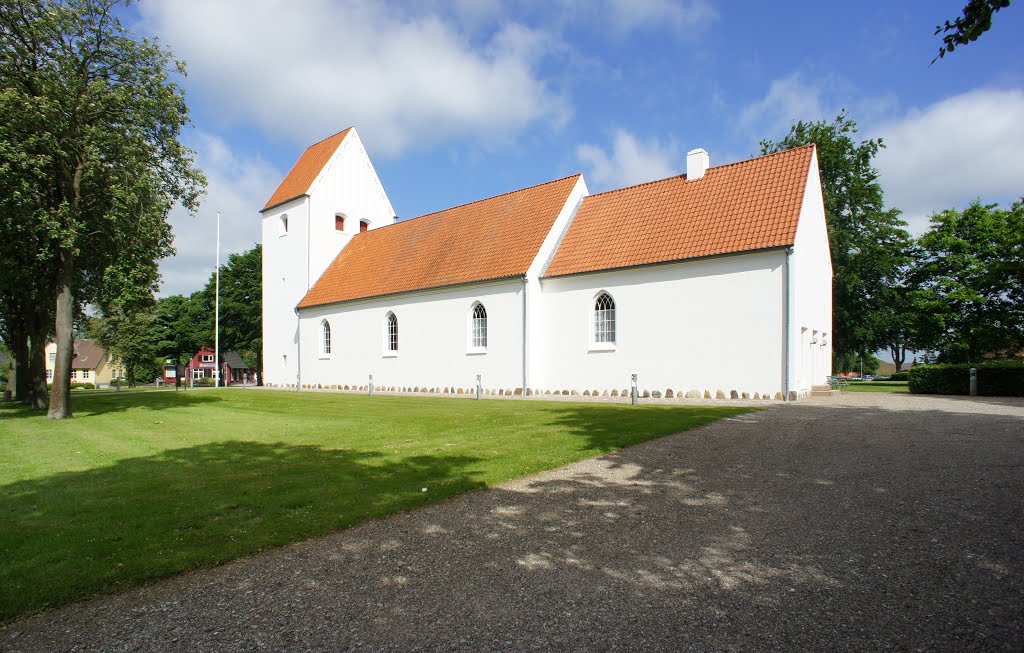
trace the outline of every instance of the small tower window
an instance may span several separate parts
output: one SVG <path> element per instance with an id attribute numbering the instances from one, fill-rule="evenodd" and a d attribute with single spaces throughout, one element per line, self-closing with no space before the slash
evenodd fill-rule
<path id="1" fill-rule="evenodd" d="M 596 299 L 594 307 L 594 343 L 616 343 L 616 320 L 615 305 L 613 300 L 607 292 L 602 292 Z"/>
<path id="2" fill-rule="evenodd" d="M 336 231 L 344 231 L 345 225 L 345 216 L 342 214 L 335 214 L 335 227 Z"/>
<path id="3" fill-rule="evenodd" d="M 282 214 L 280 218 L 279 225 L 279 236 L 283 236 L 287 235 L 288 231 L 288 214 Z"/>
<path id="4" fill-rule="evenodd" d="M 398 323 L 397 318 L 393 312 L 388 312 L 386 319 L 386 350 L 390 353 L 398 353 Z"/>
<path id="5" fill-rule="evenodd" d="M 360 233 L 364 233 L 368 230 L 369 222 L 366 220 L 361 220 L 359 229 Z"/>

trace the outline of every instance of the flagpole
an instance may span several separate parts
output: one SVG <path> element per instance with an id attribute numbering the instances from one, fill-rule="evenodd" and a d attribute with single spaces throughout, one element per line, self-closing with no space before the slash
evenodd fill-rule
<path id="1" fill-rule="evenodd" d="M 219 268 L 220 230 L 220 213 L 218 210 L 217 217 L 216 244 L 215 300 L 215 387 L 221 387 L 221 370 L 219 352 Z"/>

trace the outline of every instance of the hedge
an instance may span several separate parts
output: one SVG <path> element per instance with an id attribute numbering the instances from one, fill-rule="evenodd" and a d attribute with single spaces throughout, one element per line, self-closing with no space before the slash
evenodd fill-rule
<path id="1" fill-rule="evenodd" d="M 978 396 L 1024 396 L 1024 363 L 1013 361 L 1000 361 L 975 364 L 943 364 L 914 366 L 908 373 L 910 393 L 926 394 L 968 395 L 970 388 L 970 368 L 977 368 Z"/>

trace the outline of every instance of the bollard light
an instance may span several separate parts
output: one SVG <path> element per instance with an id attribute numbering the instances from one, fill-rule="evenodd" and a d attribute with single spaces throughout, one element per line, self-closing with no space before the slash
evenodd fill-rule
<path id="1" fill-rule="evenodd" d="M 970 368 L 970 373 L 969 392 L 970 396 L 977 396 L 977 368 Z"/>
<path id="2" fill-rule="evenodd" d="M 638 405 L 638 392 L 637 379 L 638 375 L 634 372 L 631 376 L 631 401 L 632 405 Z"/>
<path id="3" fill-rule="evenodd" d="M 368 392 L 371 397 L 372 396 L 374 391 L 373 374 L 369 374 L 369 379 Z"/>
<path id="4" fill-rule="evenodd" d="M 481 382 L 482 375 L 477 373 L 476 378 L 476 400 L 480 400 L 482 395 Z"/>

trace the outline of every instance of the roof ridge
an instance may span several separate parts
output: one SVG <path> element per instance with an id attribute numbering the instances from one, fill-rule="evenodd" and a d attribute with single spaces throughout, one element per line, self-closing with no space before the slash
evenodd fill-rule
<path id="1" fill-rule="evenodd" d="M 571 178 L 582 176 L 582 173 L 575 173 L 561 178 L 535 184 L 525 187 L 483 198 L 467 202 L 406 219 L 365 232 L 369 233 L 396 226 L 409 223 L 419 219 L 426 218 L 457 209 L 492 200 L 521 192 L 564 181 Z"/>
<path id="2" fill-rule="evenodd" d="M 318 141 L 307 146 L 304 151 L 314 147 L 350 130 L 354 129 L 354 126 L 350 126 L 346 128 L 332 134 Z"/>
<path id="3" fill-rule="evenodd" d="M 792 153 L 810 147 L 815 147 L 817 144 L 812 143 L 802 146 L 791 148 L 777 152 L 773 152 L 756 156 L 741 160 L 710 167 L 706 170 L 710 171 L 749 163 L 755 161 L 779 155 Z M 679 178 L 687 179 L 687 175 L 682 173 L 664 178 L 649 181 L 604 191 L 597 193 L 592 193 L 587 197 L 594 197 L 655 184 Z"/>

